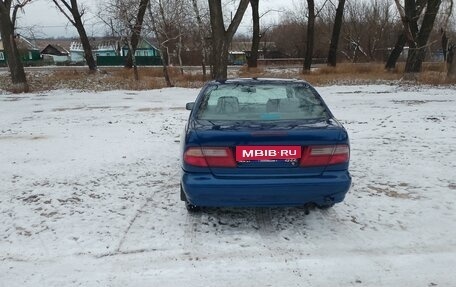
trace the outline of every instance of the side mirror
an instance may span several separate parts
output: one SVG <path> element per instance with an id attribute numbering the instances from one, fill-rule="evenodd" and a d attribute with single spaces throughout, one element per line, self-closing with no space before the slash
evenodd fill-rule
<path id="1" fill-rule="evenodd" d="M 192 110 L 194 107 L 195 106 L 195 102 L 189 102 L 191 103 L 186 103 L 186 110 Z"/>

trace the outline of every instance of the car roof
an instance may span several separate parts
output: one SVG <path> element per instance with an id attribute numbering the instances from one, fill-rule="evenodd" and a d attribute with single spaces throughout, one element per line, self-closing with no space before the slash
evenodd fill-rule
<path id="1" fill-rule="evenodd" d="M 235 78 L 231 79 L 228 79 L 224 81 L 220 81 L 214 80 L 208 83 L 217 85 L 222 84 L 303 84 L 310 85 L 309 83 L 303 80 L 297 79 L 275 78 Z"/>

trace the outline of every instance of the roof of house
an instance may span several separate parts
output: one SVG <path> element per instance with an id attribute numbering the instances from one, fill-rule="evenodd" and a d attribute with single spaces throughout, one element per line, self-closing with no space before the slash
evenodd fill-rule
<path id="1" fill-rule="evenodd" d="M 52 38 L 49 38 L 45 39 L 37 39 L 36 42 L 41 51 L 49 45 L 56 46 L 58 46 L 66 50 L 67 51 L 69 51 L 70 46 L 73 41 L 78 41 L 78 39 L 76 38 L 58 38 L 56 39 Z"/>
<path id="2" fill-rule="evenodd" d="M 15 38 L 18 49 L 34 50 L 38 50 L 38 49 L 35 44 L 30 41 L 22 36 L 18 35 Z M 0 38 L 0 50 L 4 50 L 4 47 L 3 42 Z"/>
<path id="3" fill-rule="evenodd" d="M 67 55 L 70 53 L 66 49 L 56 44 L 48 44 L 42 51 L 41 49 L 41 54 L 62 55 Z"/>
<path id="4" fill-rule="evenodd" d="M 62 49 L 65 51 L 70 51 L 72 46 L 76 47 L 79 46 L 82 50 L 82 46 L 79 38 L 49 38 L 45 39 L 38 39 L 32 41 L 28 41 L 24 42 L 32 49 L 37 49 L 43 51 L 49 44 L 56 48 Z M 95 50 L 99 49 L 100 50 L 113 49 L 111 48 L 117 49 L 120 39 L 117 37 L 99 37 L 95 38 L 91 37 L 89 40 L 93 49 Z M 157 46 L 154 43 L 156 42 L 152 39 L 147 39 L 143 38 L 138 45 L 138 49 L 148 49 L 153 48 L 158 50 Z M 0 39 L 0 50 L 3 50 L 3 44 Z M 24 39 L 22 36 L 19 38 Z"/>
<path id="5" fill-rule="evenodd" d="M 153 49 L 158 50 L 158 49 L 154 44 L 150 43 L 154 41 L 150 39 L 141 38 L 140 42 L 138 44 L 137 49 Z M 123 47 L 124 49 L 128 49 L 128 45 L 125 44 Z"/>

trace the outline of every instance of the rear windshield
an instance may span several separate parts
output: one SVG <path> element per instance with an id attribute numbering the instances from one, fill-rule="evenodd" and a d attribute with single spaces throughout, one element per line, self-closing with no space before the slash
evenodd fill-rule
<path id="1" fill-rule="evenodd" d="M 197 119 L 210 120 L 256 121 L 265 120 L 308 120 L 328 118 L 328 114 L 322 101 L 313 89 L 306 85 L 302 84 L 282 84 L 257 84 L 253 85 L 239 84 L 227 84 L 210 86 L 205 92 L 198 110 L 197 115 Z"/>

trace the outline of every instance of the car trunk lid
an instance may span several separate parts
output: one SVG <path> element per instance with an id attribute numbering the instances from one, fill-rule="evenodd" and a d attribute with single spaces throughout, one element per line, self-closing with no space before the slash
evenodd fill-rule
<path id="1" fill-rule="evenodd" d="M 219 123 L 204 121 L 198 121 L 194 123 L 197 138 L 196 142 L 202 147 L 203 156 L 206 150 L 214 155 L 221 149 L 225 150 L 223 154 L 230 163 L 229 167 L 208 165 L 212 173 L 217 176 L 257 177 L 266 176 L 281 177 L 286 176 L 290 177 L 297 176 L 313 176 L 320 175 L 329 163 L 329 159 L 322 159 L 322 153 L 334 153 L 334 147 L 345 142 L 340 133 L 343 129 L 338 122 L 331 120 L 327 120 L 300 124 L 293 122 L 287 122 L 260 124 L 253 123 L 249 124 L 233 122 L 223 122 Z M 312 161 L 316 157 L 321 159 L 314 164 L 305 164 Z"/>

